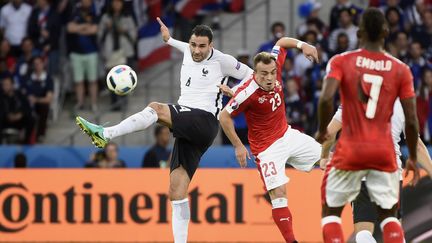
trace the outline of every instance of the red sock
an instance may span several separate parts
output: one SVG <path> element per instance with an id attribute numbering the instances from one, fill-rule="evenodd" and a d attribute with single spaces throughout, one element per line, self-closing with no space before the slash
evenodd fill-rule
<path id="1" fill-rule="evenodd" d="M 272 209 L 272 214 L 274 221 L 278 227 L 285 240 L 287 243 L 291 243 L 296 241 L 295 239 L 293 230 L 292 225 L 292 216 L 290 211 L 287 206 L 282 208 L 276 208 Z"/>
<path id="2" fill-rule="evenodd" d="M 396 218 L 392 217 L 391 217 L 384 219 L 381 224 L 382 232 L 383 230 L 383 235 L 384 243 L 403 243 L 404 241 L 404 233 L 402 228 L 399 222 Z"/>
<path id="3" fill-rule="evenodd" d="M 344 243 L 344 241 L 340 218 L 336 216 L 328 216 L 322 219 L 322 227 L 324 243 Z"/>

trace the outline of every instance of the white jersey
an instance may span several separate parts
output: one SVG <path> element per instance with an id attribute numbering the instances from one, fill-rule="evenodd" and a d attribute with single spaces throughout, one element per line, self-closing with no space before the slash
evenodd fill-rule
<path id="1" fill-rule="evenodd" d="M 396 99 L 395 104 L 394 102 L 393 114 L 391 118 L 391 129 L 392 137 L 395 149 L 396 156 L 399 169 L 401 170 L 402 168 L 402 162 L 400 158 L 401 154 L 400 147 L 399 143 L 401 139 L 400 137 L 402 133 L 403 131 L 404 133 L 405 119 L 403 109 L 399 99 Z M 339 106 L 339 107 L 333 118 L 334 119 L 342 123 L 342 106 Z"/>
<path id="2" fill-rule="evenodd" d="M 188 43 L 183 42 L 170 38 L 167 43 L 184 53 L 180 79 L 181 93 L 177 104 L 189 107 L 204 110 L 213 114 L 218 118 L 220 110 L 222 109 L 222 93 L 218 87 L 218 85 L 225 84 L 228 76 L 243 80 L 250 77 L 254 71 L 240 62 L 230 55 L 225 54 L 213 48 L 210 52 L 209 56 L 204 60 L 200 62 L 193 61 L 190 48 Z"/>

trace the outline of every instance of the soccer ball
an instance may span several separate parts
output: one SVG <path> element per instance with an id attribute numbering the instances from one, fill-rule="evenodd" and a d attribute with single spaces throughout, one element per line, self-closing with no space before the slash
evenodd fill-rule
<path id="1" fill-rule="evenodd" d="M 125 95 L 129 93 L 136 87 L 137 83 L 137 76 L 135 71 L 130 67 L 126 65 L 117 65 L 110 70 L 107 75 L 106 80 L 108 88 L 113 92 L 118 95 Z"/>

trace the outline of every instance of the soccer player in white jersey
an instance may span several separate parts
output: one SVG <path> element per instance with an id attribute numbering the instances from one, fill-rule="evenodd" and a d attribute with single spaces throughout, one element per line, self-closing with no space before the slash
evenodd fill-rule
<path id="1" fill-rule="evenodd" d="M 168 44 L 180 50 L 184 54 L 180 80 L 181 94 L 178 100 L 178 104 L 164 104 L 156 102 L 152 102 L 143 110 L 127 118 L 115 126 L 105 128 L 91 123 L 80 117 L 76 118 L 77 123 L 91 138 L 94 144 L 99 147 L 104 147 L 110 139 L 142 130 L 157 122 L 166 126 L 172 130 L 175 140 L 170 167 L 170 181 L 169 196 L 172 203 L 172 227 L 175 243 L 187 243 L 188 226 L 190 218 L 190 211 L 187 192 L 191 180 L 198 166 L 201 157 L 212 143 L 218 132 L 218 121 L 219 113 L 222 107 L 222 91 L 217 87 L 224 83 L 228 75 L 237 79 L 244 79 L 250 77 L 253 71 L 245 65 L 239 62 L 233 57 L 214 49 L 212 40 L 213 36 L 212 30 L 208 26 L 198 25 L 192 31 L 189 43 L 185 43 L 172 38 L 168 29 L 158 17 L 163 40 Z"/>
<path id="2" fill-rule="evenodd" d="M 376 241 L 373 237 L 375 223 L 378 221 L 378 217 L 375 204 L 371 201 L 364 180 L 362 183 L 360 192 L 356 199 L 352 202 L 354 226 L 354 230 L 356 235 L 356 242 L 364 243 L 367 242 L 375 243 Z M 401 135 L 405 126 L 405 118 L 401 104 L 398 98 L 395 103 L 393 109 L 393 114 L 391 118 L 391 131 L 395 149 L 396 157 L 399 169 L 401 173 L 401 185 L 402 183 L 402 162 L 400 158 L 401 154 L 399 143 Z M 327 127 L 329 139 L 323 143 L 322 152 L 322 158 L 320 162 L 320 166 L 323 170 L 329 161 L 330 151 L 334 144 L 336 135 L 342 128 L 342 106 L 340 106 Z M 417 150 L 418 161 L 432 178 L 432 162 L 430 156 L 426 147 L 419 136 Z"/>
<path id="3" fill-rule="evenodd" d="M 289 209 L 285 185 L 289 180 L 285 172 L 285 165 L 289 164 L 300 171 L 310 171 L 316 162 L 320 160 L 321 146 L 314 139 L 290 127 L 287 122 L 284 99 L 283 84 L 281 77 L 281 71 L 286 58 L 287 49 L 296 47 L 300 49 L 307 58 L 314 61 L 318 61 L 318 56 L 315 47 L 292 38 L 285 37 L 278 40 L 271 54 L 263 51 L 254 57 L 254 75 L 238 88 L 230 101 L 221 113 L 220 121 L 222 128 L 234 147 L 237 159 L 241 167 L 246 166 L 246 157 L 250 156 L 235 131 L 232 117 L 244 111 L 246 118 L 250 147 L 262 179 L 271 199 L 272 209 L 272 216 L 282 235 L 287 243 L 296 242 L 292 226 L 293 219 Z"/>

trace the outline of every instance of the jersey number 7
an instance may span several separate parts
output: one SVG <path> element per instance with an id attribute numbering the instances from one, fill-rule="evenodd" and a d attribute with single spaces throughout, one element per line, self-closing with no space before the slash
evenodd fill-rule
<path id="1" fill-rule="evenodd" d="M 375 116 L 378 101 L 382 83 L 383 81 L 383 77 L 379 75 L 367 74 L 363 74 L 362 80 L 367 83 L 369 83 L 372 85 L 370 91 L 369 98 L 367 103 L 366 114 L 365 114 L 368 119 L 373 119 Z"/>

